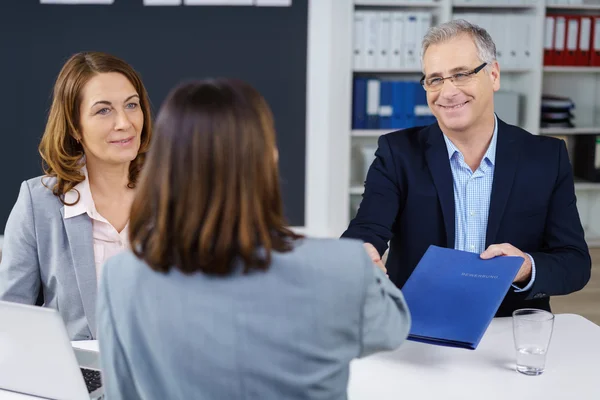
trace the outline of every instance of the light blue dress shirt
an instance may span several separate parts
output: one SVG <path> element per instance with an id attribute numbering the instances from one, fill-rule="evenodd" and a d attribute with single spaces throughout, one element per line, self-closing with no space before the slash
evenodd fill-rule
<path id="1" fill-rule="evenodd" d="M 497 120 L 495 116 L 495 125 L 492 140 L 478 168 L 474 171 L 467 165 L 462 154 L 446 135 L 443 135 L 447 148 L 453 179 L 455 210 L 455 249 L 481 254 L 485 250 L 485 246 L 490 200 L 494 175 L 497 138 Z M 536 272 L 534 258 L 526 253 L 532 264 L 531 278 L 528 284 L 522 289 L 514 285 L 515 291 L 520 292 L 529 290 L 534 282 Z"/>

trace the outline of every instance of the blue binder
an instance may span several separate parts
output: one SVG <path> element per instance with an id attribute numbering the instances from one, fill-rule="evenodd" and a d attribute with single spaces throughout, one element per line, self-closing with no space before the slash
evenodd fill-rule
<path id="1" fill-rule="evenodd" d="M 367 93 L 367 79 L 363 78 L 355 78 L 353 88 L 353 102 L 352 125 L 352 129 L 367 129 L 366 101 Z"/>
<path id="2" fill-rule="evenodd" d="M 479 254 L 439 247 L 431 245 L 426 252 L 405 284 L 402 290 L 412 317 L 412 324 L 408 338 L 410 340 L 438 345 L 470 349 L 475 350 L 508 291 L 524 260 L 520 257 L 512 256 L 504 256 L 486 260 L 480 259 Z"/>

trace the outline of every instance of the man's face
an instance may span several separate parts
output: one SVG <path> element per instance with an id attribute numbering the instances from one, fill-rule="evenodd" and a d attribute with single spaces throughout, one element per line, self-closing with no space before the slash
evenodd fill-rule
<path id="1" fill-rule="evenodd" d="M 427 90 L 427 101 L 441 128 L 456 132 L 465 131 L 476 125 L 482 116 L 493 113 L 493 94 L 500 88 L 499 69 L 497 62 L 493 64 L 466 79 L 466 82 L 452 82 L 448 79 L 444 81 L 439 90 Z M 469 72 L 480 66 L 483 62 L 479 59 L 475 43 L 469 35 L 463 35 L 448 41 L 430 46 L 424 55 L 423 62 L 425 78 L 446 77 L 460 73 Z"/>

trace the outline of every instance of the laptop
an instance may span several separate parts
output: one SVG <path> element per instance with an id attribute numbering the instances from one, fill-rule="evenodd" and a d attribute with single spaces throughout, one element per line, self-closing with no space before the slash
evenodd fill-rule
<path id="1" fill-rule="evenodd" d="M 98 352 L 73 348 L 68 336 L 64 323 L 59 313 L 53 309 L 0 301 L 0 389 L 51 399 L 62 400 L 102 399 L 103 395 Z"/>

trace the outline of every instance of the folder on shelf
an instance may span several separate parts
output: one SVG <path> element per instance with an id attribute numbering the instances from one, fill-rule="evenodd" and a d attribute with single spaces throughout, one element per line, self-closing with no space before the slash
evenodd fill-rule
<path id="1" fill-rule="evenodd" d="M 393 106 L 392 102 L 393 82 L 388 80 L 382 80 L 380 84 L 380 94 L 379 117 L 379 129 L 391 129 L 392 127 Z"/>
<path id="2" fill-rule="evenodd" d="M 379 79 L 368 79 L 367 83 L 366 104 L 366 129 L 379 129 L 379 112 L 380 90 L 381 87 Z"/>
<path id="3" fill-rule="evenodd" d="M 404 45 L 405 50 L 404 57 L 405 68 L 418 68 L 420 64 L 419 54 L 420 56 L 419 46 L 421 38 L 416 36 L 419 34 L 418 13 L 407 13 L 405 20 Z"/>
<path id="4" fill-rule="evenodd" d="M 368 128 L 367 127 L 366 110 L 367 78 L 355 78 L 353 86 L 353 99 L 352 122 L 352 128 L 359 130 Z"/>
<path id="5" fill-rule="evenodd" d="M 365 34 L 364 36 L 366 20 L 364 11 L 357 11 L 354 13 L 353 32 L 353 65 L 354 69 L 362 69 L 366 67 L 366 57 L 365 50 L 366 52 Z"/>
<path id="6" fill-rule="evenodd" d="M 390 57 L 389 53 L 391 49 L 391 12 L 378 12 L 378 25 L 379 27 L 378 32 L 377 45 L 376 68 L 383 70 L 390 69 Z"/>
<path id="7" fill-rule="evenodd" d="M 563 65 L 573 66 L 576 65 L 577 59 L 577 53 L 579 34 L 579 16 L 566 16 L 566 34 L 565 49 L 563 61 Z"/>
<path id="8" fill-rule="evenodd" d="M 516 49 L 517 47 L 516 67 L 530 68 L 533 67 L 533 57 L 532 44 L 534 35 L 533 32 L 533 28 L 535 24 L 531 15 L 517 15 L 516 18 L 517 25 L 516 29 L 512 34 L 521 40 L 510 40 L 517 43 Z"/>
<path id="9" fill-rule="evenodd" d="M 566 18 L 563 16 L 555 16 L 554 43 L 554 47 L 552 59 L 553 59 L 553 65 L 564 65 L 564 55 L 566 36 Z"/>
<path id="10" fill-rule="evenodd" d="M 478 254 L 430 245 L 402 289 L 407 305 L 411 311 L 412 323 L 408 338 L 409 340 L 437 345 L 470 349 L 475 350 L 508 291 L 524 260 L 517 256 L 502 256 L 483 261 Z"/>
<path id="11" fill-rule="evenodd" d="M 377 53 L 379 30 L 379 17 L 376 12 L 366 11 L 364 13 L 365 22 L 364 37 L 363 42 L 365 47 L 364 56 L 364 69 L 372 69 L 376 67 L 377 63 Z"/>
<path id="12" fill-rule="evenodd" d="M 576 65 L 581 66 L 585 66 L 589 65 L 590 61 L 590 47 L 591 43 L 592 21 L 592 17 L 586 16 L 581 16 L 580 20 L 579 41 L 577 54 L 576 59 Z"/>
<path id="13" fill-rule="evenodd" d="M 390 69 L 399 69 L 404 68 L 404 34 L 405 12 L 392 12 L 391 23 L 391 40 L 390 44 L 391 48 L 390 53 Z"/>
<path id="14" fill-rule="evenodd" d="M 600 17 L 594 17 L 592 32 L 592 37 L 593 37 L 590 54 L 590 65 L 596 66 L 600 66 Z"/>
<path id="15" fill-rule="evenodd" d="M 409 127 L 406 118 L 406 114 L 405 110 L 408 106 L 408 95 L 406 89 L 406 82 L 398 81 L 393 81 L 392 86 L 392 106 L 393 110 L 392 119 L 392 129 L 403 129 Z"/>
<path id="16" fill-rule="evenodd" d="M 544 41 L 544 52 L 543 65 L 553 65 L 554 40 L 555 22 L 555 16 L 546 16 L 545 20 Z"/>

